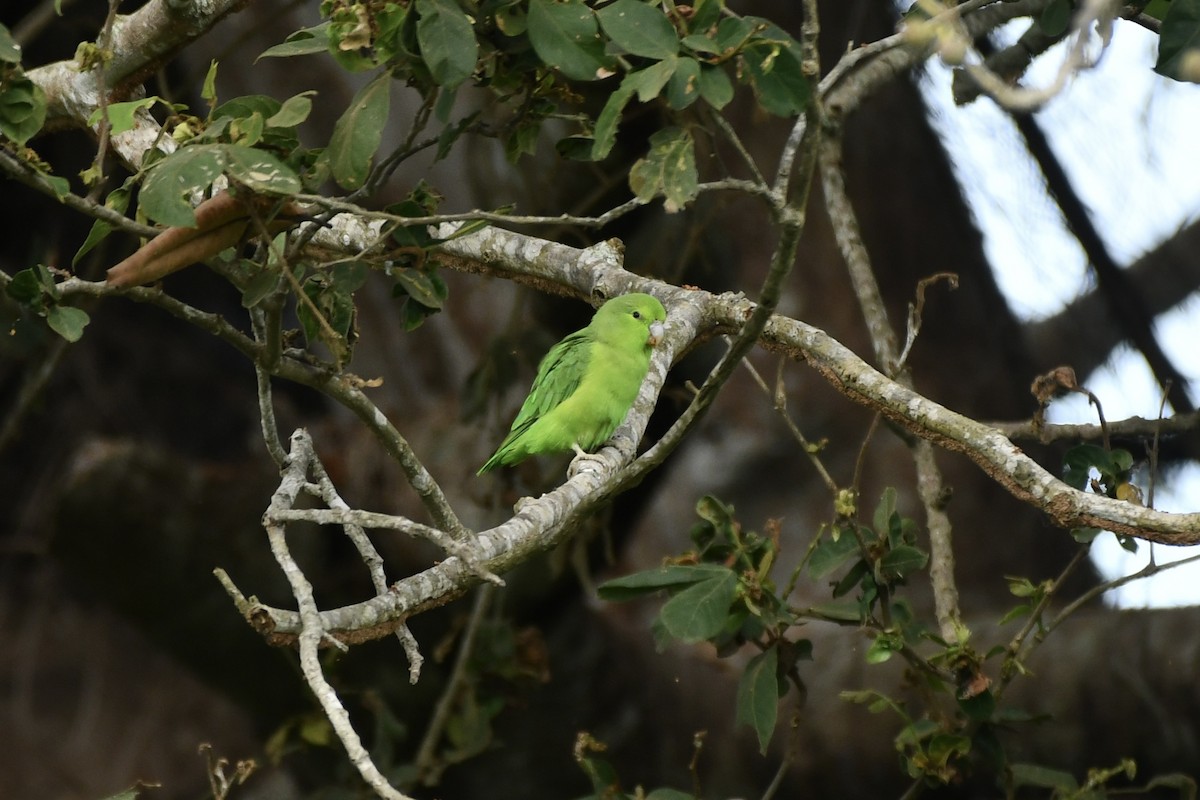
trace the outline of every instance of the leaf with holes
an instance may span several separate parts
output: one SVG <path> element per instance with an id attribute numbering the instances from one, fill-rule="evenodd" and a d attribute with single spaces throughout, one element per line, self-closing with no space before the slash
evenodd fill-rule
<path id="1" fill-rule="evenodd" d="M 630 172 L 630 187 L 639 198 L 647 201 L 660 194 L 664 196 L 664 209 L 671 214 L 681 209 L 698 194 L 698 177 L 695 162 L 693 138 L 686 130 L 676 127 L 669 127 L 655 133 L 650 139 L 651 150 L 646 157 L 638 160 Z"/>
<path id="2" fill-rule="evenodd" d="M 223 164 L 223 154 L 219 145 L 196 145 L 185 147 L 156 163 L 149 172 L 139 194 L 139 210 L 149 218 L 165 225 L 179 227 L 195 227 L 196 220 L 191 197 L 207 189 L 222 172 Z"/>
<path id="3" fill-rule="evenodd" d="M 295 172 L 286 164 L 269 152 L 239 145 L 221 145 L 223 160 L 223 170 L 233 179 L 258 192 L 279 195 L 292 195 L 302 190 L 302 184 Z"/>

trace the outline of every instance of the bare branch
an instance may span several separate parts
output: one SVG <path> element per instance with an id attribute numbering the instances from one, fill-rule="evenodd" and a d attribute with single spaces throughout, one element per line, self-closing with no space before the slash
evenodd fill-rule
<path id="1" fill-rule="evenodd" d="M 302 674 L 346 751 L 351 762 L 369 786 L 384 800 L 407 800 L 406 796 L 392 787 L 374 763 L 351 724 L 349 715 L 334 689 L 324 677 L 319 656 L 319 648 L 326 635 L 310 584 L 288 550 L 284 528 L 268 521 L 291 507 L 307 483 L 306 476 L 311 463 L 316 460 L 310 437 L 301 430 L 292 435 L 289 464 L 265 518 L 265 525 L 273 554 L 288 580 L 298 604 L 301 629 L 298 639 Z"/>

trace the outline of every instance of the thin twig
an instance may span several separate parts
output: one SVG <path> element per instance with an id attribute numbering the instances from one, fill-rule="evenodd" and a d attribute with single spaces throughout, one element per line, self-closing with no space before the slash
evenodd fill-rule
<path id="1" fill-rule="evenodd" d="M 288 456 L 282 445 L 279 436 L 278 427 L 275 419 L 269 375 L 267 371 L 256 362 L 255 367 L 260 420 L 264 443 L 269 454 L 277 466 L 282 469 L 286 466 Z"/>
<path id="2" fill-rule="evenodd" d="M 288 580 L 297 603 L 302 626 L 298 639 L 302 674 L 321 706 L 326 718 L 345 749 L 350 760 L 366 783 L 384 800 L 409 800 L 406 796 L 391 786 L 372 760 L 353 727 L 348 713 L 334 689 L 325 678 L 319 658 L 319 649 L 326 636 L 311 584 L 293 558 L 287 546 L 284 528 L 268 522 L 265 526 L 272 552 Z M 272 500 L 267 516 L 276 515 L 291 507 L 306 484 L 307 469 L 315 459 L 311 439 L 301 430 L 292 436 L 289 464 L 279 488 Z"/>
<path id="3" fill-rule="evenodd" d="M 475 598 L 468 621 L 461 640 L 453 667 L 431 717 L 414 760 L 414 768 L 417 774 L 417 779 L 423 783 L 433 784 L 436 774 L 436 749 L 441 740 L 459 698 L 461 689 L 467 679 L 470 660 L 475 648 L 475 640 L 482 620 L 489 606 L 493 591 L 490 585 L 482 585 L 476 591 Z"/>
<path id="4" fill-rule="evenodd" d="M 341 527 L 355 546 L 367 568 L 377 595 L 384 595 L 388 590 L 388 584 L 382 558 L 361 525 L 351 522 L 344 522 Z M 314 459 L 312 466 L 316 496 L 331 509 L 346 512 L 352 511 L 337 490 L 320 460 Z M 418 682 L 424 661 L 415 638 L 405 624 L 401 625 L 395 632 L 409 662 L 409 681 L 414 685 Z"/>
<path id="5" fill-rule="evenodd" d="M 891 324 L 861 235 L 857 217 L 847 193 L 841 167 L 841 142 L 836 136 L 829 136 L 821 150 L 821 176 L 834 232 L 851 278 L 852 286 L 866 321 L 876 358 L 884 372 L 908 389 L 913 389 L 911 375 L 903 367 L 897 338 Z M 964 632 L 954 574 L 954 554 L 951 540 L 952 526 L 945 510 L 947 491 L 930 442 L 924 438 L 909 441 L 917 474 L 917 490 L 925 511 L 931 551 L 930 574 L 940 635 L 948 642 L 958 642 Z"/>
<path id="6" fill-rule="evenodd" d="M 98 219 L 128 233 L 141 237 L 152 238 L 162 232 L 162 229 L 139 223 L 100 203 L 69 192 L 60 195 L 48 177 L 4 149 L 0 149 L 0 172 L 62 203 L 72 209 L 93 218 Z"/>
<path id="7" fill-rule="evenodd" d="M 817 448 L 808 441 L 787 411 L 786 404 L 786 396 L 781 392 L 772 393 L 771 389 L 750 361 L 746 359 L 741 363 L 750 373 L 753 379 L 763 392 L 769 396 L 773 396 L 773 407 L 812 464 L 823 481 L 831 492 L 836 492 L 838 488 L 836 483 L 825 467 L 818 455 Z"/>
<path id="8" fill-rule="evenodd" d="M 285 522 L 304 521 L 319 524 L 335 524 L 357 528 L 386 529 L 396 530 L 430 541 L 451 555 L 458 557 L 479 577 L 498 586 L 504 585 L 503 580 L 489 570 L 475 556 L 469 544 L 455 539 L 438 529 L 401 517 L 338 506 L 325 509 L 287 509 L 272 519 Z"/>

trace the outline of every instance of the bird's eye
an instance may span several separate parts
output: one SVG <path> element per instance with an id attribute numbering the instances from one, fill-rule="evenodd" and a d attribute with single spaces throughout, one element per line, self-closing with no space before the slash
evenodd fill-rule
<path id="1" fill-rule="evenodd" d="M 633 311 L 632 314 L 633 318 L 637 319 L 641 319 L 641 315 L 639 311 Z"/>

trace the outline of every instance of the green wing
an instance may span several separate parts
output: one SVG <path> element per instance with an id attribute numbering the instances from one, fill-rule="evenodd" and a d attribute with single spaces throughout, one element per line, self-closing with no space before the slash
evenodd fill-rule
<path id="1" fill-rule="evenodd" d="M 585 328 L 567 336 L 554 346 L 541 361 L 530 392 L 513 422 L 510 431 L 493 455 L 478 472 L 483 473 L 499 465 L 510 463 L 508 457 L 521 438 L 536 421 L 556 407 L 573 394 L 582 380 L 590 360 L 594 342 L 592 332 Z"/>

